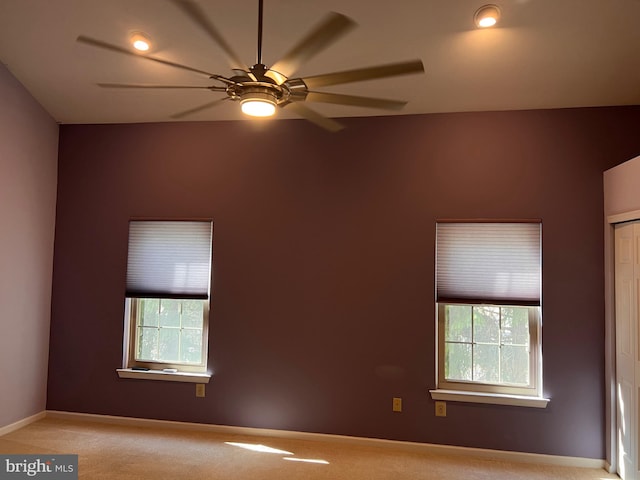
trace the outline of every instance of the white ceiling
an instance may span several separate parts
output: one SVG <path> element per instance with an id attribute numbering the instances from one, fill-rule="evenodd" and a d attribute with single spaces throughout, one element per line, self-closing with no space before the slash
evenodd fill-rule
<path id="1" fill-rule="evenodd" d="M 400 114 L 640 104 L 640 0 L 501 0 L 502 19 L 498 29 L 476 30 L 472 16 L 483 0 L 265 0 L 263 62 L 270 66 L 330 10 L 342 13 L 357 21 L 359 27 L 310 60 L 294 75 L 298 77 L 421 58 L 427 73 L 344 85 L 317 90 L 410 101 Z M 76 43 L 77 36 L 85 35 L 126 47 L 131 31 L 145 31 L 156 43 L 151 55 L 231 77 L 227 61 L 219 48 L 173 4 L 166 0 L 0 0 L 0 59 L 59 123 L 172 122 L 170 115 L 201 105 L 223 95 L 206 90 L 188 91 L 164 90 L 122 90 L 99 88 L 96 83 L 128 83 L 210 85 L 214 83 L 205 76 Z M 257 0 L 197 0 L 223 35 L 248 65 L 256 62 Z M 190 121 L 240 119 L 239 104 L 225 101 L 221 105 L 185 118 Z M 312 108 L 330 117 L 388 115 L 387 111 L 313 103 Z M 277 112 L 280 119 L 292 116 L 287 110 Z"/>

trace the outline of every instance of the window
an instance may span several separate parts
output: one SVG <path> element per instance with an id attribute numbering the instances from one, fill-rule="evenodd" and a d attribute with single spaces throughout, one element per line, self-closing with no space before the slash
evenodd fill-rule
<path id="1" fill-rule="evenodd" d="M 439 331 L 442 335 L 442 346 L 439 364 L 443 371 L 440 375 L 439 388 L 456 389 L 514 394 L 536 395 L 536 348 L 531 345 L 538 345 L 538 307 L 482 305 L 439 304 Z"/>
<path id="2" fill-rule="evenodd" d="M 130 222 L 126 293 L 125 368 L 159 370 L 174 369 L 180 372 L 206 372 L 207 366 L 209 299 L 211 264 L 212 222 L 208 221 L 161 221 L 142 220 Z"/>
<path id="3" fill-rule="evenodd" d="M 184 370 L 204 371 L 206 366 L 206 324 L 207 302 L 202 300 L 150 298 L 136 298 L 131 300 L 131 319 L 130 324 L 135 330 L 132 334 L 134 345 L 132 361 L 137 367 L 155 368 L 159 366 Z"/>
<path id="4" fill-rule="evenodd" d="M 539 222 L 441 222 L 437 224 L 436 251 L 437 351 L 437 392 L 447 391 L 465 393 L 463 401 L 471 401 L 474 394 L 484 398 L 502 396 L 542 397 L 541 342 L 541 226 Z"/>

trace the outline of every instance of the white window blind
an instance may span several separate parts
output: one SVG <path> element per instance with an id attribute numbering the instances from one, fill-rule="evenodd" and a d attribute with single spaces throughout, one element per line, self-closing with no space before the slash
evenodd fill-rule
<path id="1" fill-rule="evenodd" d="M 540 305 L 541 291 L 541 223 L 437 223 L 436 248 L 436 293 L 438 302 L 454 302 L 469 301 L 485 303 L 527 305 Z"/>
<path id="2" fill-rule="evenodd" d="M 212 221 L 160 221 L 142 220 L 140 221 L 130 221 L 129 228 L 128 259 L 126 285 L 126 297 L 208 299 L 209 292 L 212 240 Z"/>

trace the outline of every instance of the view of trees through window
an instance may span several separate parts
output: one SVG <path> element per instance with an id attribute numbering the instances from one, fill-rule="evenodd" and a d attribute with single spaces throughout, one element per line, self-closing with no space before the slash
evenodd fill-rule
<path id="1" fill-rule="evenodd" d="M 143 361 L 153 361 L 177 363 L 188 363 L 199 364 L 202 360 L 203 300 L 159 299 L 145 299 L 137 299 L 136 360 Z"/>
<path id="2" fill-rule="evenodd" d="M 526 386 L 530 383 L 529 348 L 529 308 L 512 306 L 462 305 L 445 305 L 445 379 L 452 381 L 464 381 L 503 385 Z"/>

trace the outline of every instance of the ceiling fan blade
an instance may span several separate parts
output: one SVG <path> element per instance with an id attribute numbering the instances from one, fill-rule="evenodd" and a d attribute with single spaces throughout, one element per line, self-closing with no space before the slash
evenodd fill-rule
<path id="1" fill-rule="evenodd" d="M 286 79 L 281 76 L 290 77 L 302 64 L 337 40 L 351 29 L 357 24 L 348 17 L 338 13 L 331 12 L 312 30 L 302 39 L 280 60 L 273 65 L 267 75 L 272 74 L 271 78 L 275 80 L 278 84 L 282 84 Z"/>
<path id="2" fill-rule="evenodd" d="M 411 74 L 424 72 L 424 67 L 421 60 L 414 60 L 412 61 L 404 62 L 364 68 L 318 75 L 302 78 L 308 88 L 313 88 L 368 80 L 381 78 Z"/>
<path id="3" fill-rule="evenodd" d="M 77 39 L 78 42 L 115 52 L 124 54 L 151 61 L 201 74 L 211 77 L 213 74 L 205 71 L 173 62 L 145 55 L 139 54 L 122 47 L 81 35 Z"/>
<path id="4" fill-rule="evenodd" d="M 298 102 L 294 102 L 284 105 L 286 109 L 293 111 L 300 116 L 313 123 L 329 131 L 334 132 L 342 130 L 344 126 L 338 122 L 322 115 L 307 107 Z"/>
<path id="5" fill-rule="evenodd" d="M 248 67 L 239 57 L 212 23 L 208 19 L 203 10 L 191 0 L 170 0 L 179 8 L 196 24 L 207 33 L 210 38 L 225 52 L 230 62 L 231 70 L 237 70 L 248 71 Z"/>
<path id="6" fill-rule="evenodd" d="M 406 101 L 402 101 L 365 97 L 330 93 L 320 92 L 307 92 L 306 101 L 313 102 L 327 103 L 372 108 L 376 108 L 392 110 L 398 110 L 403 108 L 407 103 Z"/>
<path id="7" fill-rule="evenodd" d="M 172 85 L 139 84 L 128 84 L 106 83 L 97 83 L 98 86 L 104 88 L 131 89 L 205 89 L 215 91 L 226 91 L 226 87 L 204 86 L 194 86 Z"/>
<path id="8" fill-rule="evenodd" d="M 201 111 L 218 105 L 223 102 L 229 99 L 229 97 L 223 97 L 212 102 L 184 111 L 171 115 L 171 118 L 179 119 L 184 117 Z"/>

